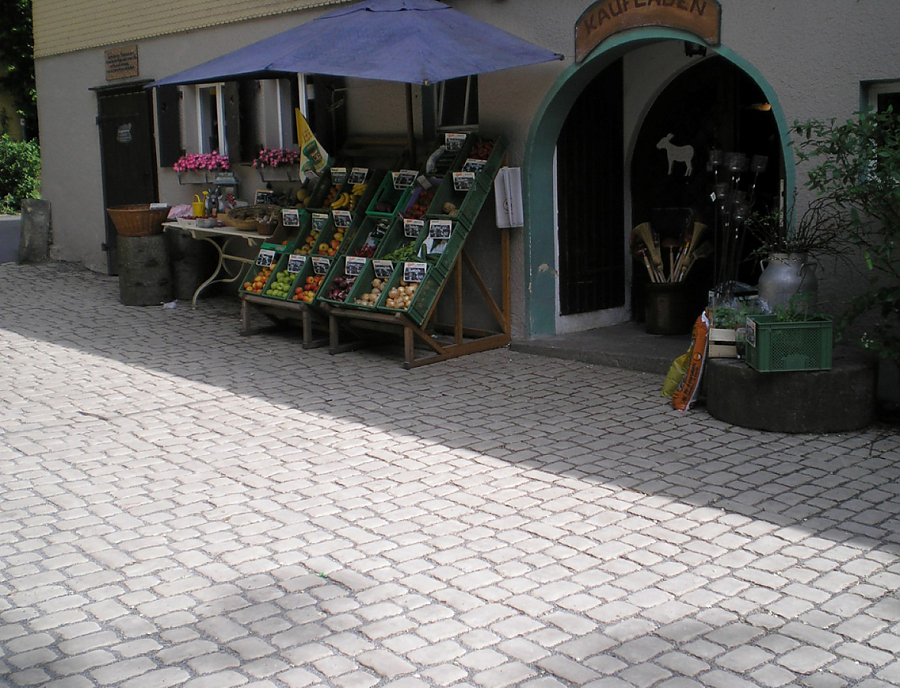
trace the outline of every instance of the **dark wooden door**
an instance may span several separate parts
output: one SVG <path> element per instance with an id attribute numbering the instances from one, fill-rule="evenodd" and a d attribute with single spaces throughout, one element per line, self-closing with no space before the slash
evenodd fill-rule
<path id="1" fill-rule="evenodd" d="M 568 115 L 557 144 L 557 180 L 560 310 L 563 315 L 587 312 L 623 306 L 625 302 L 623 126 L 623 69 L 621 59 L 604 70 L 583 92 Z"/>
<path id="2" fill-rule="evenodd" d="M 101 168 L 105 207 L 157 202 L 158 198 L 155 145 L 152 114 L 152 100 L 149 90 L 138 88 L 132 90 L 120 90 L 98 93 L 98 122 L 100 133 L 101 157 Z M 107 213 L 103 213 L 106 223 L 106 245 L 109 275 L 118 275 L 117 244 L 117 233 Z"/>

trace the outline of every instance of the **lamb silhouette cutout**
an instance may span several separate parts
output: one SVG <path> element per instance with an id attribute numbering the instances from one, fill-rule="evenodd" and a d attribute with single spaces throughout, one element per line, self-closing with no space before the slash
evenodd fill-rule
<path id="1" fill-rule="evenodd" d="M 685 176 L 692 176 L 692 159 L 694 155 L 694 147 L 689 145 L 677 146 L 671 143 L 674 134 L 669 133 L 658 142 L 657 149 L 665 149 L 668 157 L 668 175 L 672 174 L 674 162 L 683 162 L 686 166 Z"/>

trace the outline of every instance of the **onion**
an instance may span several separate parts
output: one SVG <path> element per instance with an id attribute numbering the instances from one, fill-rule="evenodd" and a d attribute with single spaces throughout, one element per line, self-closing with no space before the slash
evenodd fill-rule
<path id="1" fill-rule="evenodd" d="M 399 290 L 396 287 L 389 290 L 388 294 L 391 300 L 392 299 L 396 299 L 400 294 Z"/>

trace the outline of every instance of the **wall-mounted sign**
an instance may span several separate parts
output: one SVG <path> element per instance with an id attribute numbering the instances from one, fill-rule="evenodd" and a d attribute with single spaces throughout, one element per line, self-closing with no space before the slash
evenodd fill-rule
<path id="1" fill-rule="evenodd" d="M 112 81 L 129 78 L 134 78 L 139 76 L 138 54 L 138 45 L 125 46 L 109 49 L 105 51 L 105 68 L 107 81 Z"/>
<path id="2" fill-rule="evenodd" d="M 581 15 L 575 27 L 576 62 L 581 62 L 604 40 L 615 34 L 628 29 L 649 26 L 669 27 L 686 31 L 696 36 L 709 45 L 720 45 L 720 33 L 721 7 L 717 0 L 601 0 L 592 5 Z"/>

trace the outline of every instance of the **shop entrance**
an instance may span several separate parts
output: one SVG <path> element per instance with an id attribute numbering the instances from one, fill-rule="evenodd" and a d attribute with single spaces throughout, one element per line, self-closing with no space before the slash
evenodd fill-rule
<path id="1" fill-rule="evenodd" d="M 104 90 L 98 92 L 98 123 L 100 132 L 101 170 L 103 183 L 104 201 L 106 207 L 157 202 L 158 196 L 155 144 L 153 126 L 151 92 L 139 86 L 126 89 Z M 107 253 L 108 271 L 110 275 L 118 275 L 117 233 L 107 213 L 104 213 L 106 221 L 106 238 L 104 246 Z"/>
<path id="2" fill-rule="evenodd" d="M 674 78 L 653 102 L 641 124 L 632 153 L 631 166 L 632 227 L 647 222 L 663 242 L 663 258 L 676 253 L 687 229 L 697 222 L 707 225 L 713 253 L 693 265 L 685 281 L 693 312 L 700 312 L 706 303 L 709 290 L 722 278 L 722 264 L 727 258 L 722 235 L 725 228 L 717 225 L 716 205 L 711 198 L 716 180 L 710 161 L 710 151 L 721 151 L 718 180 L 729 184 L 730 193 L 746 194 L 749 211 L 768 211 L 777 203 L 783 171 L 780 136 L 771 105 L 758 85 L 734 64 L 717 55 L 690 67 Z M 751 236 L 744 236 L 740 243 L 734 275 L 727 278 L 755 285 L 760 267 L 751 254 L 756 247 Z M 646 284 L 651 281 L 646 270 L 635 263 L 631 288 L 632 318 L 643 321 Z M 730 153 L 743 154 L 744 169 L 736 174 L 728 167 Z M 754 156 L 765 156 L 765 170 L 759 173 L 752 171 L 750 163 Z"/>
<path id="3" fill-rule="evenodd" d="M 623 101 L 623 62 L 619 59 L 603 71 L 581 94 L 568 116 L 558 142 L 557 185 L 560 315 L 566 315 L 622 307 L 625 303 L 625 274 L 623 225 L 624 221 Z"/>

